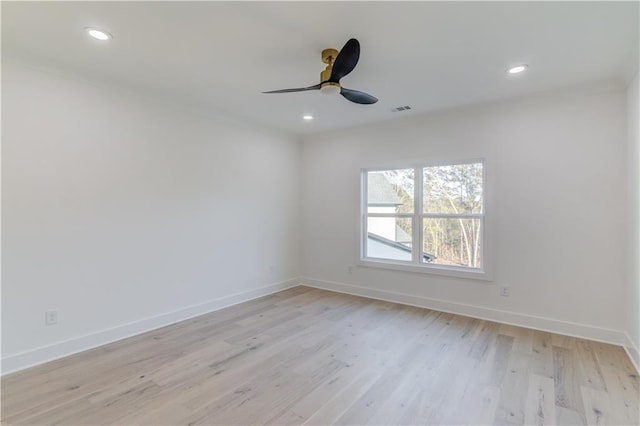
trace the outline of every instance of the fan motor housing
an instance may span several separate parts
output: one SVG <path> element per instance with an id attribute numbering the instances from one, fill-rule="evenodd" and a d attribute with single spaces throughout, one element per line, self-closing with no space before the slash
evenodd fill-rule
<path id="1" fill-rule="evenodd" d="M 326 95 L 340 93 L 341 89 L 341 87 L 339 83 L 331 82 L 325 82 L 321 84 L 320 92 L 323 94 L 328 94 Z"/>

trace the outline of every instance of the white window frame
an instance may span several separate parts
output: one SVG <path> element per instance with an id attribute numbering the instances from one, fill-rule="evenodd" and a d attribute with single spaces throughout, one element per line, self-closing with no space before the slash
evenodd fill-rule
<path id="1" fill-rule="evenodd" d="M 449 161 L 425 162 L 418 164 L 363 168 L 361 170 L 359 230 L 359 266 L 378 268 L 425 274 L 430 274 L 487 281 L 492 281 L 489 265 L 491 259 L 488 241 L 488 229 L 490 225 L 487 219 L 488 196 L 487 185 L 487 165 L 485 160 L 476 158 L 462 161 Z M 482 163 L 482 178 L 483 206 L 481 214 L 465 214 L 423 213 L 423 169 L 429 167 L 448 166 L 474 163 Z M 426 263 L 421 260 L 422 255 L 423 219 L 430 217 L 442 218 L 447 217 L 458 217 L 479 218 L 481 223 L 481 268 L 476 268 Z M 395 170 L 400 169 L 414 169 L 414 213 L 369 213 L 367 204 L 368 184 L 367 173 L 376 171 Z M 411 261 L 372 258 L 366 257 L 367 239 L 368 235 L 367 226 L 368 217 L 387 217 L 410 218 L 412 222 L 412 234 L 413 248 Z"/>

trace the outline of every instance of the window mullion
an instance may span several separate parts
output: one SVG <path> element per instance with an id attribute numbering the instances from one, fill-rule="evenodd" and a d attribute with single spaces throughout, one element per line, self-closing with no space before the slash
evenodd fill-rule
<path id="1" fill-rule="evenodd" d="M 367 222 L 368 208 L 368 171 L 363 170 L 361 174 L 361 186 L 362 188 L 360 201 L 361 205 L 360 210 L 361 214 L 360 221 L 360 226 L 362 230 L 360 238 L 360 253 L 359 255 L 361 259 L 368 257 L 367 245 L 368 237 L 368 226 Z"/>
<path id="2" fill-rule="evenodd" d="M 424 218 L 462 218 L 479 219 L 484 218 L 484 214 L 480 213 L 471 213 L 467 214 L 465 213 L 461 214 L 457 213 L 423 213 L 420 215 Z"/>
<path id="3" fill-rule="evenodd" d="M 414 214 L 412 213 L 367 213 L 366 216 L 369 217 L 390 217 L 409 218 L 413 218 Z"/>
<path id="4" fill-rule="evenodd" d="M 414 248 L 412 261 L 415 263 L 420 264 L 422 249 L 422 228 L 421 224 L 422 204 L 422 175 L 421 168 L 417 167 L 414 170 L 414 206 L 413 229 L 413 244 Z"/>

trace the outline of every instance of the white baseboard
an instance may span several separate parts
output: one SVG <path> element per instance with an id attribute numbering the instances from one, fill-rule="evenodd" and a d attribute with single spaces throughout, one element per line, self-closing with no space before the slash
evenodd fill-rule
<path id="1" fill-rule="evenodd" d="M 300 285 L 424 308 L 550 332 L 623 346 L 635 367 L 640 374 L 640 351 L 627 334 L 620 331 L 553 319 L 500 310 L 389 291 L 373 289 L 344 283 L 301 277 L 208 301 L 202 304 L 194 305 L 164 314 L 78 337 L 46 346 L 4 357 L 1 364 L 2 375 L 11 373 L 90 349 L 224 308 Z"/>
<path id="2" fill-rule="evenodd" d="M 70 339 L 53 344 L 14 354 L 2 358 L 1 369 L 3 375 L 21 370 L 80 352 L 116 341 L 166 326 L 181 321 L 277 292 L 299 285 L 299 278 L 289 280 L 208 301 L 204 303 L 190 306 L 156 316 Z"/>
<path id="3" fill-rule="evenodd" d="M 623 346 L 628 355 L 637 371 L 640 375 L 640 351 L 637 345 L 634 343 L 629 335 L 625 333 L 626 342 Z"/>
<path id="4" fill-rule="evenodd" d="M 327 290 L 424 308 L 507 324 L 602 342 L 627 347 L 627 335 L 621 331 L 582 324 L 506 311 L 498 310 L 472 305 L 388 291 L 369 288 L 344 283 L 321 280 L 305 277 L 300 277 L 301 285 Z"/>

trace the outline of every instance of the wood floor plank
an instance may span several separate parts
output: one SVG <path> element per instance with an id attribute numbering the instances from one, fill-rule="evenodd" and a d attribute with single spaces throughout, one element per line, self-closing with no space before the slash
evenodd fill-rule
<path id="1" fill-rule="evenodd" d="M 619 424 L 618 418 L 620 413 L 615 413 L 612 408 L 610 403 L 609 396 L 606 392 L 600 391 L 587 386 L 583 386 L 582 389 L 583 402 L 585 407 L 585 413 L 588 425 L 610 425 Z"/>
<path id="2" fill-rule="evenodd" d="M 530 378 L 531 356 L 528 354 L 523 354 L 518 351 L 513 351 L 510 355 L 501 389 L 501 397 L 496 417 L 496 423 L 501 424 L 524 424 L 525 420 L 526 401 Z"/>
<path id="3" fill-rule="evenodd" d="M 580 417 L 580 421 L 584 424 L 586 420 L 580 384 L 582 380 L 579 373 L 578 358 L 574 349 L 569 349 L 565 347 L 553 346 L 554 382 L 556 401 L 556 406 L 562 407 L 570 410 Z"/>
<path id="4" fill-rule="evenodd" d="M 312 417 L 315 413 L 319 411 L 321 407 L 332 400 L 334 396 L 338 395 L 343 388 L 347 388 L 353 383 L 359 380 L 366 372 L 362 372 L 356 368 L 345 368 L 337 370 L 335 374 L 327 378 L 324 382 L 311 392 L 305 395 L 295 404 L 289 410 L 306 420 Z M 299 373 L 301 371 L 295 370 Z"/>
<path id="5" fill-rule="evenodd" d="M 301 286 L 188 320 L 3 377 L 1 382 L 2 424 L 89 425 L 279 424 L 283 425 L 372 424 L 638 424 L 639 377 L 621 347 L 429 310 Z"/>
<path id="6" fill-rule="evenodd" d="M 585 425 L 586 421 L 583 413 L 578 413 L 577 411 L 560 406 L 556 405 L 555 409 L 556 413 L 556 424 L 560 426 L 569 425 L 573 426 L 580 425 Z"/>
<path id="7" fill-rule="evenodd" d="M 333 396 L 325 401 L 320 403 L 320 407 L 303 423 L 306 425 L 327 425 L 336 423 L 338 419 L 376 383 L 380 378 L 380 373 L 369 371 L 364 371 L 357 379 L 347 385 Z"/>
<path id="8" fill-rule="evenodd" d="M 580 363 L 582 382 L 581 382 L 583 386 L 588 386 L 600 391 L 606 392 L 606 385 L 599 363 L 591 342 L 584 340 L 579 340 L 576 344 L 576 352 Z"/>
<path id="9" fill-rule="evenodd" d="M 551 333 L 536 330 L 533 331 L 531 351 L 531 363 L 530 367 L 531 373 L 552 379 L 554 374 L 553 365 L 552 337 Z"/>
<path id="10" fill-rule="evenodd" d="M 529 379 L 529 384 L 526 399 L 524 423 L 530 425 L 552 425 L 556 423 L 555 398 L 554 384 L 553 379 L 534 374 L 530 374 Z"/>
<path id="11" fill-rule="evenodd" d="M 599 354 L 599 359 L 605 360 L 600 366 L 604 378 L 612 409 L 616 414 L 617 424 L 631 424 L 638 423 L 638 418 L 640 398 L 638 396 L 638 376 L 634 373 L 629 373 L 630 369 L 630 361 L 624 359 L 621 354 L 616 351 L 605 351 L 606 348 L 602 348 Z"/>
<path id="12" fill-rule="evenodd" d="M 396 369 L 389 369 L 350 407 L 333 423 L 339 425 L 372 424 L 371 418 L 376 414 L 386 401 L 389 391 L 397 386 L 403 377 L 403 372 Z"/>

